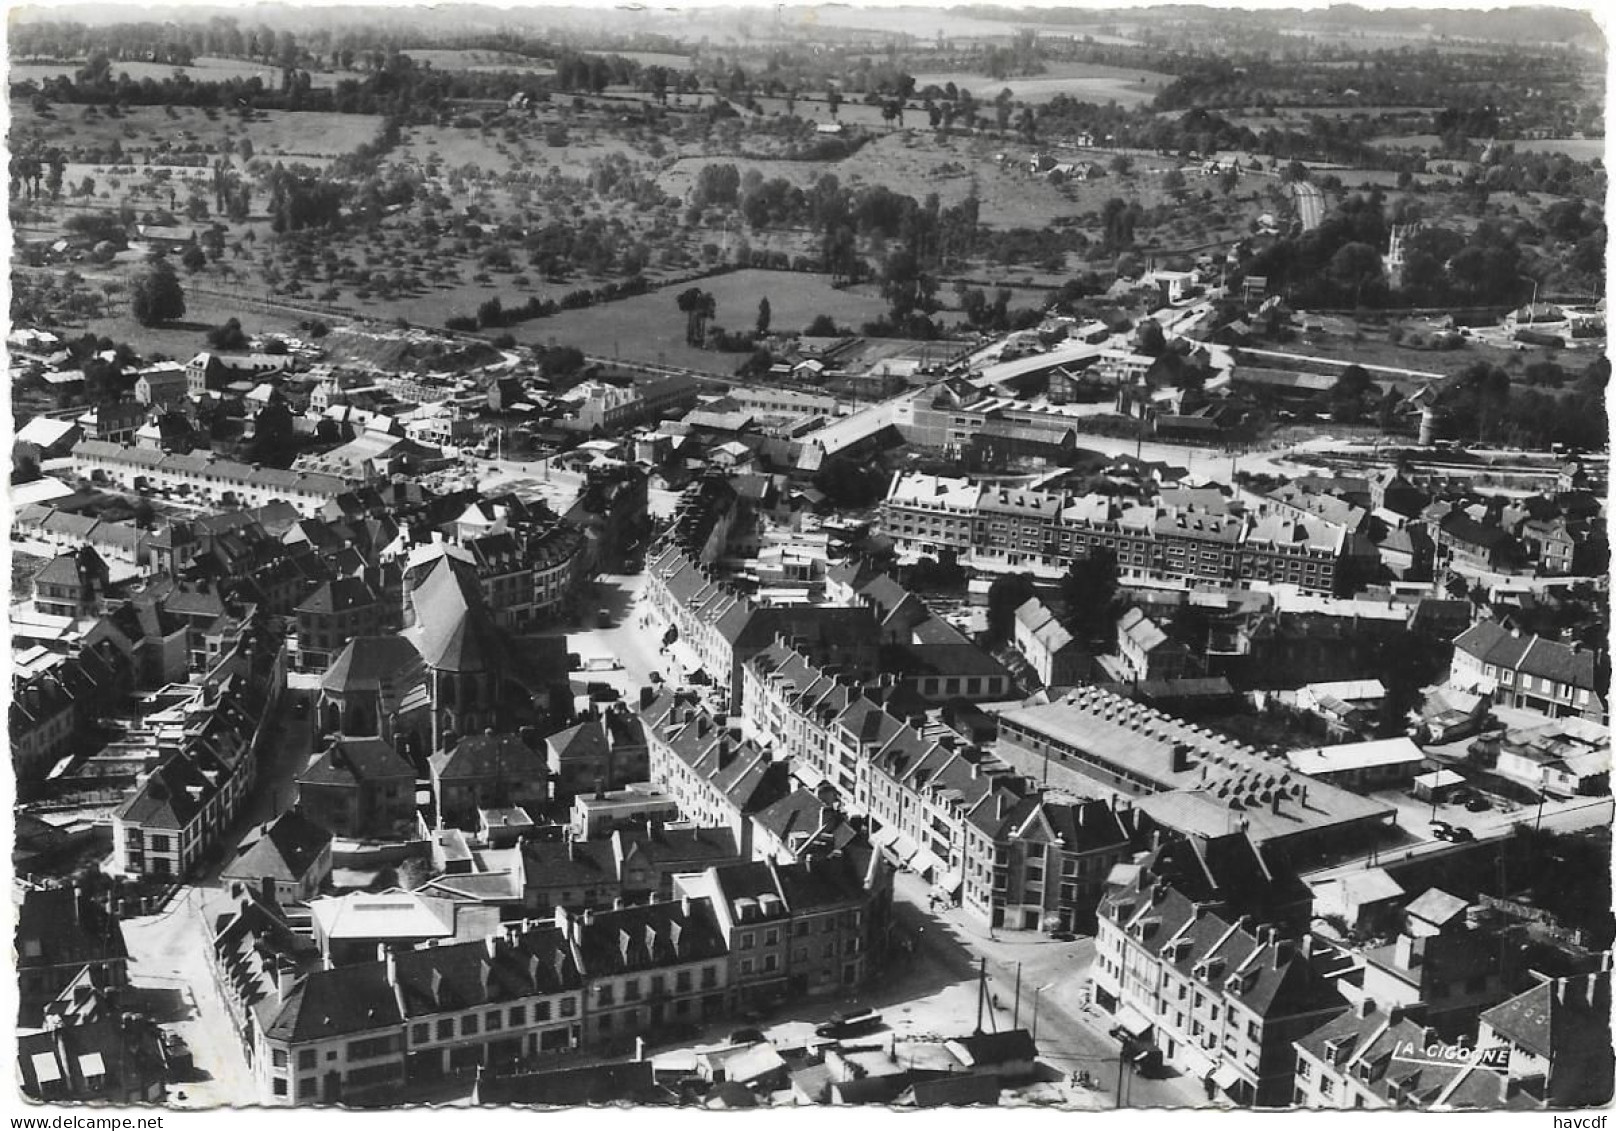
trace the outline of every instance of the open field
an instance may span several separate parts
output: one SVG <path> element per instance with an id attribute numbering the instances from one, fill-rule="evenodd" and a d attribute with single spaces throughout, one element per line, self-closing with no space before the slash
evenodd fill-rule
<path id="1" fill-rule="evenodd" d="M 723 353 L 693 348 L 685 344 L 686 316 L 676 308 L 676 297 L 683 287 L 674 287 L 602 306 L 562 312 L 550 318 L 517 324 L 511 331 L 522 343 L 574 345 L 585 352 L 637 361 L 688 367 L 728 376 L 748 355 L 741 353 Z M 769 298 L 773 328 L 778 331 L 799 331 L 822 312 L 841 325 L 856 325 L 882 315 L 886 306 L 873 283 L 837 290 L 824 275 L 747 270 L 705 279 L 693 284 L 712 294 L 716 301 L 715 325 L 738 331 L 754 327 L 759 299 Z"/>
<path id="2" fill-rule="evenodd" d="M 1569 139 L 1543 139 L 1521 140 L 1504 143 L 1514 147 L 1517 152 L 1550 153 L 1562 153 L 1578 161 L 1607 160 L 1607 143 L 1605 139 Z"/>
<path id="3" fill-rule="evenodd" d="M 607 155 L 622 153 L 636 160 L 646 156 L 624 141 L 608 138 L 597 141 L 583 137 L 589 131 L 572 127 L 567 146 L 550 147 L 542 135 L 542 124 L 552 119 L 540 116 L 541 130 L 538 137 L 526 137 L 513 146 L 504 140 L 504 130 L 496 129 L 485 135 L 481 130 L 437 125 L 419 125 L 408 127 L 403 133 L 400 144 L 389 156 L 390 160 L 426 164 L 435 157 L 446 170 L 471 165 L 497 173 L 519 171 L 528 174 L 542 174 L 550 167 L 567 176 L 580 177 L 588 174 L 592 162 Z"/>
<path id="4" fill-rule="evenodd" d="M 958 136 L 939 140 L 926 130 L 905 130 L 877 138 L 846 159 L 833 163 L 759 160 L 731 157 L 685 157 L 671 163 L 659 178 L 659 184 L 671 195 L 685 197 L 705 164 L 730 162 L 743 172 L 754 167 L 766 178 L 781 177 L 804 189 L 823 173 L 833 173 L 844 186 L 877 185 L 920 199 L 935 191 L 944 208 L 961 202 L 975 186 L 981 204 L 979 221 L 990 227 L 1042 227 L 1052 220 L 1099 210 L 1112 195 L 1136 199 L 1146 208 L 1167 198 L 1147 174 L 1127 178 L 1105 177 L 1092 182 L 1058 185 L 1025 172 L 1024 159 L 1036 148 L 1009 138 Z M 1141 156 L 1134 161 L 1136 170 L 1176 168 L 1178 162 Z M 1105 166 L 1111 155 L 1061 151 L 1062 160 L 1088 159 Z M 1005 152 L 1010 159 L 1003 168 L 995 158 Z"/>
<path id="5" fill-rule="evenodd" d="M 1003 89 L 1009 89 L 1016 100 L 1032 103 L 1045 102 L 1060 94 L 1102 105 L 1114 99 L 1120 106 L 1129 107 L 1151 101 L 1174 77 L 1169 75 L 1101 64 L 1052 63 L 1039 75 L 996 80 L 980 73 L 964 72 L 928 72 L 915 75 L 916 92 L 930 85 L 942 87 L 952 81 L 960 88 L 970 90 L 979 102 L 991 100 Z"/>
<path id="6" fill-rule="evenodd" d="M 411 49 L 405 53 L 419 65 L 431 66 L 434 70 L 493 73 L 506 72 L 521 72 L 539 76 L 554 75 L 554 69 L 531 57 L 504 51 L 440 49 Z"/>
<path id="7" fill-rule="evenodd" d="M 678 71 L 690 70 L 691 65 L 691 56 L 662 52 L 614 51 L 608 53 L 639 63 L 643 67 L 659 66 Z"/>
<path id="8" fill-rule="evenodd" d="M 383 121 L 377 116 L 315 112 L 257 111 L 249 124 L 235 114 L 216 110 L 211 118 L 206 110 L 193 107 L 172 107 L 172 115 L 159 106 L 132 106 L 114 120 L 100 113 L 85 115 L 92 107 L 60 106 L 44 118 L 26 101 L 12 101 L 11 148 L 16 149 L 29 140 L 64 148 L 107 149 L 115 139 L 125 154 L 126 162 L 142 162 L 149 154 L 154 164 L 164 163 L 160 148 L 167 143 L 168 152 L 217 154 L 224 145 L 237 146 L 242 138 L 250 139 L 256 156 L 323 160 L 349 152 L 376 139 Z"/>
<path id="9" fill-rule="evenodd" d="M 1578 161 L 1606 160 L 1607 144 L 1603 138 L 1562 138 L 1557 139 L 1526 139 L 1500 142 L 1522 153 L 1564 154 Z M 1442 146 L 1441 138 L 1434 134 L 1410 134 L 1406 135 L 1389 135 L 1375 138 L 1373 144 L 1394 149 L 1423 149 L 1435 154 Z"/>
<path id="10" fill-rule="evenodd" d="M 201 56 L 189 68 L 141 61 L 115 61 L 111 68 L 112 75 L 127 74 L 136 82 L 146 79 L 161 80 L 172 78 L 178 70 L 193 82 L 220 82 L 236 78 L 260 78 L 268 89 L 278 89 L 282 74 L 279 67 L 243 60 Z M 13 63 L 8 70 L 9 82 L 40 81 L 62 75 L 72 76 L 84 66 L 84 61 L 60 63 Z M 316 88 L 333 87 L 341 76 L 332 72 L 311 71 L 310 75 L 311 85 Z"/>

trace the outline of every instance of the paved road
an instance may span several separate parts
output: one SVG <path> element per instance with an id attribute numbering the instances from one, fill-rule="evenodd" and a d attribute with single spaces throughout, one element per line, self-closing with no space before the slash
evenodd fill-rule
<path id="1" fill-rule="evenodd" d="M 180 1033 L 191 1049 L 195 1069 L 194 1078 L 170 1089 L 169 1101 L 173 1106 L 193 1108 L 256 1103 L 256 1088 L 239 1039 L 209 969 L 207 934 L 200 906 L 201 890 L 186 888 L 159 914 L 123 920 L 123 928 L 131 959 L 130 980 L 139 1000 L 161 1024 Z"/>
<path id="2" fill-rule="evenodd" d="M 1317 227 L 1322 220 L 1324 213 L 1324 197 L 1322 191 L 1316 186 L 1307 182 L 1293 182 L 1292 187 L 1295 202 L 1304 230 L 1311 230 Z"/>
<path id="3" fill-rule="evenodd" d="M 987 959 L 989 997 L 1000 1007 L 989 1015 L 1000 1030 L 1016 1023 L 1031 1030 L 1035 1012 L 1040 1058 L 1069 1073 L 1087 1071 L 1094 1081 L 1085 1106 L 1117 1107 L 1120 1044 L 1108 1035 L 1111 1024 L 1103 1013 L 1085 1005 L 1086 986 L 1093 957 L 1093 939 L 1060 942 L 1033 932 L 991 932 L 987 938 L 961 910 L 953 908 L 938 918 L 925 909 L 929 887 L 916 875 L 901 872 L 895 883 L 894 917 L 905 930 L 913 933 L 925 958 L 958 967 L 962 957 L 968 960 L 967 977 L 981 959 Z M 1203 1087 L 1198 1081 L 1178 1074 L 1147 1079 L 1129 1071 L 1121 1081 L 1121 1107 L 1180 1107 L 1208 1105 Z M 959 1017 L 959 1029 L 974 1028 L 974 1017 Z M 1019 963 L 1021 992 L 1018 1010 L 1015 989 Z"/>
<path id="4" fill-rule="evenodd" d="M 1609 826 L 1616 817 L 1616 800 L 1607 797 L 1545 803 L 1540 820 L 1537 806 L 1526 806 L 1509 813 L 1493 810 L 1480 814 L 1471 814 L 1453 806 L 1443 806 L 1438 818 L 1470 828 L 1478 841 L 1499 840 L 1509 836 L 1514 825 L 1523 822 L 1562 833 Z M 1384 864 L 1451 851 L 1455 848 L 1447 842 L 1431 839 L 1390 851 L 1382 850 L 1362 854 L 1319 870 L 1304 873 L 1303 877 L 1310 885 L 1333 881 L 1377 863 Z M 1419 830 L 1423 837 L 1429 832 L 1428 823 Z"/>

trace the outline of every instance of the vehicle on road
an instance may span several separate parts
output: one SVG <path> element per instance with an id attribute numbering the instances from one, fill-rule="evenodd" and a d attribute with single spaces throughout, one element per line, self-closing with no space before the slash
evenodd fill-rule
<path id="1" fill-rule="evenodd" d="M 1051 938 L 1056 941 L 1066 942 L 1075 941 L 1078 936 L 1074 932 L 1061 930 L 1058 930 L 1050 933 Z"/>
<path id="2" fill-rule="evenodd" d="M 1492 808 L 1491 802 L 1484 796 L 1477 794 L 1465 803 L 1465 808 L 1471 812 L 1481 812 L 1489 810 Z"/>
<path id="3" fill-rule="evenodd" d="M 761 1030 L 754 1028 L 742 1028 L 731 1033 L 729 1037 L 730 1045 L 745 1045 L 763 1043 L 767 1038 Z"/>
<path id="4" fill-rule="evenodd" d="M 1469 829 L 1464 827 L 1456 826 L 1451 829 L 1450 839 L 1455 843 L 1463 843 L 1472 842 L 1476 839 L 1475 834 Z"/>
<path id="5" fill-rule="evenodd" d="M 817 1037 L 837 1039 L 854 1036 L 873 1031 L 882 1025 L 881 1015 L 873 1009 L 865 1009 L 844 1013 L 838 1013 L 828 1021 L 817 1026 L 814 1031 Z"/>
<path id="6" fill-rule="evenodd" d="M 1451 839 L 1454 832 L 1454 827 L 1449 822 L 1440 820 L 1432 822 L 1433 835 L 1438 839 L 1446 840 Z"/>

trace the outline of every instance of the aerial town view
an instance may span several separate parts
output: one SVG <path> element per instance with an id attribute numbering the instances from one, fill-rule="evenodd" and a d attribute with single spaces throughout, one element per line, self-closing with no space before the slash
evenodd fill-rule
<path id="1" fill-rule="evenodd" d="M 1606 411 L 1605 32 L 1579 8 L 703 6 L 38 6 L 9 12 L 11 748 L 17 1021 L 13 1110 L 398 1107 L 922 1108 L 1509 1111 L 1599 1107 L 1612 1099 L 1609 438 Z"/>

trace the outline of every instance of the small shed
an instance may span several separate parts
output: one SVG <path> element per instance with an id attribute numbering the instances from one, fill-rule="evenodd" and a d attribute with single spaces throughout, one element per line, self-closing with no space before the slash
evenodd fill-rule
<path id="1" fill-rule="evenodd" d="M 1456 772 L 1446 769 L 1441 769 L 1417 776 L 1413 780 L 1413 792 L 1415 797 L 1424 801 L 1441 802 L 1456 790 L 1464 786 L 1466 780 Z"/>

